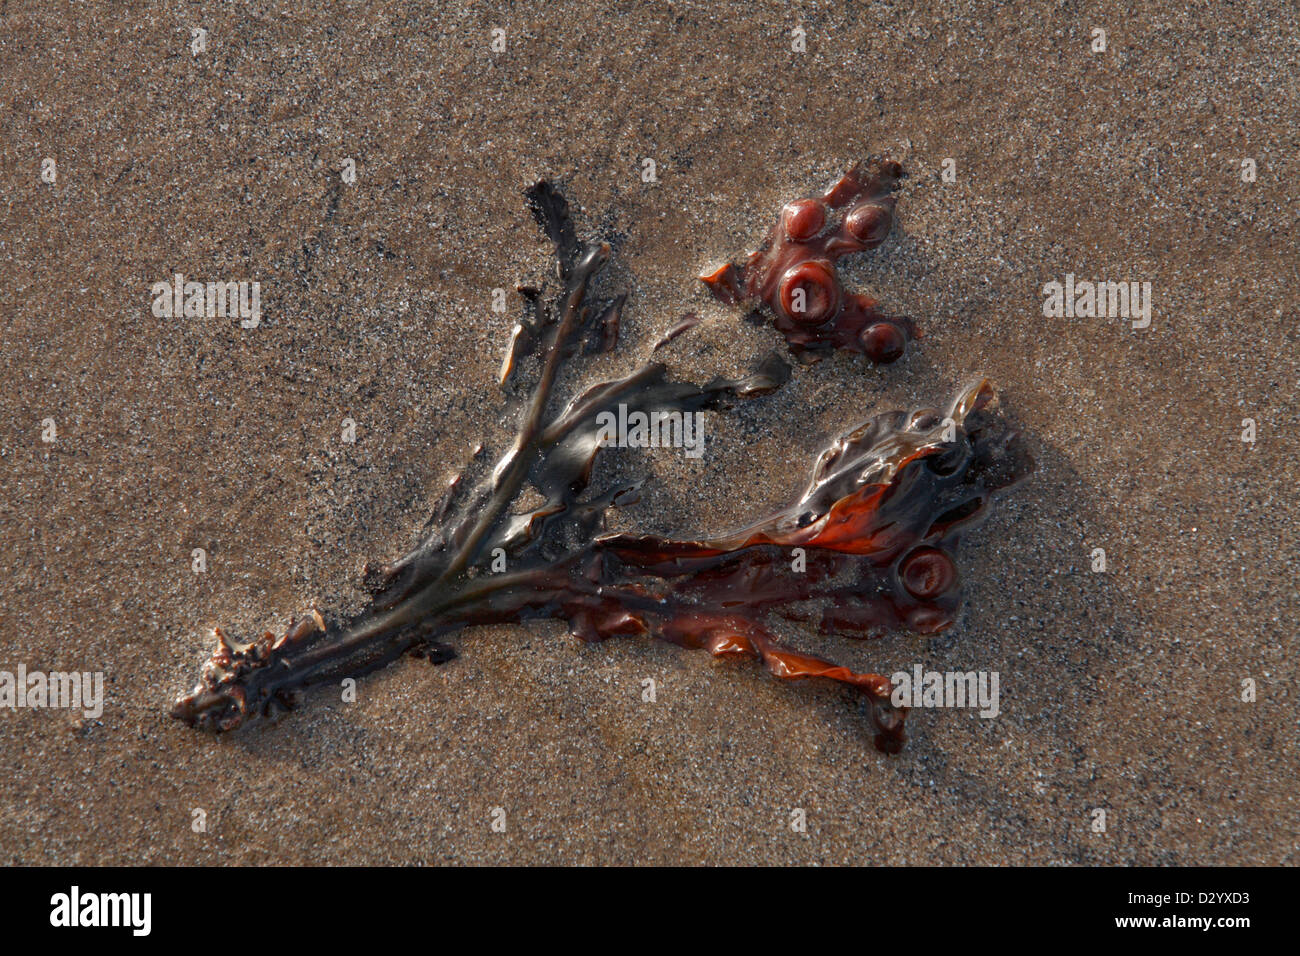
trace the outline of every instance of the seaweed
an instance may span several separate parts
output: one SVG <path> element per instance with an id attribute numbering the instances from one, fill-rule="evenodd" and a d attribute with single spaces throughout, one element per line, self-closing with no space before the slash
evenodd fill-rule
<path id="1" fill-rule="evenodd" d="M 875 300 L 865 294 L 846 292 L 834 264 L 842 257 L 876 248 L 884 242 L 892 229 L 896 202 L 893 192 L 903 171 L 895 161 L 874 161 L 854 166 L 820 198 L 803 198 L 788 202 L 758 248 L 741 264 L 729 263 L 700 278 L 722 303 L 748 306 L 756 317 L 765 309 L 795 355 L 805 362 L 815 361 L 832 349 L 864 354 L 872 363 L 885 364 L 898 360 L 918 330 L 910 318 L 883 314 Z"/>
<path id="2" fill-rule="evenodd" d="M 527 308 L 511 335 L 500 378 L 512 388 L 532 369 L 531 383 L 516 392 L 518 427 L 512 446 L 476 481 L 456 478 L 427 523 L 422 541 L 399 560 L 366 571 L 371 601 L 359 614 L 328 620 L 316 611 L 246 644 L 216 631 L 217 645 L 194 690 L 175 701 L 171 715 L 194 727 L 220 732 L 301 703 L 306 688 L 368 673 L 408 654 L 446 664 L 456 653 L 444 639 L 475 625 L 558 617 L 584 642 L 641 634 L 724 656 L 756 657 L 779 679 L 825 678 L 855 689 L 868 707 L 878 750 L 901 750 L 905 710 L 890 703 L 891 682 L 879 674 L 860 673 L 785 645 L 775 636 L 773 617 L 817 625 L 822 633 L 874 638 L 897 628 L 929 633 L 949 625 L 960 601 L 955 552 L 960 534 L 983 518 L 992 492 L 1014 483 L 1033 466 L 1016 433 L 996 412 L 992 387 L 982 380 L 960 391 L 944 413 L 928 410 L 879 414 L 831 443 L 817 458 L 805 491 L 794 504 L 729 535 L 682 539 L 604 532 L 608 510 L 635 499 L 640 483 L 593 487 L 596 460 L 608 437 L 603 420 L 614 408 L 667 415 L 725 408 L 776 391 L 790 378 L 791 368 L 777 353 L 765 356 L 745 375 L 698 384 L 672 380 L 663 362 L 646 362 L 624 377 L 596 384 L 552 411 L 560 368 L 580 354 L 615 348 L 625 296 L 595 297 L 592 282 L 610 258 L 609 245 L 579 240 L 564 196 L 545 180 L 525 192 L 534 217 L 554 248 L 561 288 L 546 302 L 540 289 L 521 288 Z M 829 193 L 833 200 L 863 195 L 864 180 Z M 699 321 L 688 315 L 660 345 Z M 542 503 L 514 512 L 525 493 Z"/>

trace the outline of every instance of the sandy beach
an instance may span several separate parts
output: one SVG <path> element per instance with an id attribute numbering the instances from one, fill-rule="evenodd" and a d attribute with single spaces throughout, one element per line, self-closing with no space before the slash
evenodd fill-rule
<path id="1" fill-rule="evenodd" d="M 36 864 L 1295 864 L 1300 856 L 1298 664 L 1300 269 L 1294 235 L 1300 204 L 1300 14 L 1279 4 L 1246 3 L 1218 12 L 1171 3 L 951 3 L 929 14 L 886 3 L 561 3 L 143 5 L 12 2 L 0 8 L 0 328 L 0 565 L 0 670 L 103 672 L 103 713 L 0 707 L 0 862 Z M 617 527 L 693 535 L 725 532 L 792 499 L 824 442 L 876 409 L 943 405 L 962 384 L 987 375 L 1038 463 L 962 544 L 963 610 L 944 633 L 860 642 L 801 635 L 805 646 L 859 669 L 998 672 L 1001 710 L 915 709 L 902 755 L 876 753 L 860 711 L 842 688 L 774 681 L 758 666 L 636 638 L 581 645 L 555 621 L 463 631 L 451 664 L 404 660 L 359 682 L 356 703 L 319 690 L 295 713 L 214 738 L 169 719 L 167 706 L 196 680 L 216 626 L 254 636 L 310 609 L 358 610 L 362 567 L 410 548 L 445 484 L 480 442 L 500 453 L 513 433 L 496 377 L 524 284 L 553 280 L 554 264 L 521 193 L 542 176 L 566 189 L 581 232 L 614 248 L 602 288 L 629 292 L 619 349 L 577 365 L 564 393 L 630 370 L 689 311 L 704 321 L 662 351 L 677 377 L 738 373 L 782 338 L 712 299 L 696 276 L 754 247 L 787 200 L 818 194 L 857 159 L 884 155 L 904 165 L 895 229 L 882 248 L 841 262 L 845 284 L 916 320 L 924 336 L 888 367 L 841 354 L 803 368 L 777 393 L 708 417 L 706 453 L 619 451 L 615 468 L 651 479 Z M 150 288 L 179 274 L 190 280 L 259 282 L 260 318 L 156 316 Z M 1151 283 L 1149 325 L 1120 316 L 1046 316 L 1044 285 L 1075 280 Z"/>

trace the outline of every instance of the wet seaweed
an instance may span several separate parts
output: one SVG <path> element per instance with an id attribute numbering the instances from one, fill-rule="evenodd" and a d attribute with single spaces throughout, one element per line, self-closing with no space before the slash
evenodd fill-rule
<path id="1" fill-rule="evenodd" d="M 561 367 L 579 355 L 615 348 L 625 296 L 595 297 L 592 282 L 610 258 L 609 245 L 579 240 L 565 198 L 543 181 L 525 192 L 534 217 L 554 248 L 561 288 L 548 300 L 539 289 L 524 287 L 525 313 L 513 329 L 499 378 L 514 390 L 518 428 L 513 442 L 491 469 L 474 483 L 458 476 L 430 518 L 421 541 L 399 560 L 367 570 L 371 602 L 361 613 L 329 620 L 315 611 L 251 642 L 232 641 L 221 629 L 197 687 L 174 702 L 171 715 L 194 727 L 220 732 L 302 703 L 304 689 L 366 674 L 409 653 L 442 664 L 456 656 L 447 638 L 475 625 L 558 617 L 582 641 L 600 641 L 616 636 L 649 636 L 716 655 L 758 658 L 779 679 L 824 678 L 852 687 L 867 703 L 878 750 L 901 750 L 905 709 L 893 706 L 887 677 L 858 672 L 781 644 L 772 630 L 774 618 L 816 625 L 822 633 L 874 638 L 894 629 L 931 633 L 951 624 L 961 594 L 954 554 L 961 534 L 984 518 L 992 493 L 1017 481 L 1033 467 L 1014 430 L 997 413 L 992 386 L 981 380 L 959 392 L 945 411 L 888 412 L 862 423 L 828 446 L 814 462 L 808 486 L 795 503 L 728 535 L 682 539 L 604 532 L 607 512 L 635 498 L 639 483 L 593 487 L 596 460 L 607 438 L 601 417 L 616 408 L 667 415 L 720 409 L 779 390 L 792 373 L 780 355 L 768 354 L 745 375 L 698 384 L 673 380 L 663 362 L 646 362 L 624 377 L 596 384 L 561 404 L 554 395 Z M 880 205 L 883 180 L 854 171 L 826 195 L 828 208 L 858 210 L 863 196 Z M 842 330 L 859 321 L 863 306 L 851 304 L 829 320 Z M 683 333 L 699 320 L 689 315 L 667 337 Z M 541 504 L 514 511 L 525 492 Z M 836 251 L 827 232 L 820 246 Z M 798 338 L 791 350 L 816 343 Z M 735 274 L 759 276 L 759 266 Z"/>
<path id="2" fill-rule="evenodd" d="M 875 364 L 887 364 L 900 358 L 917 330 L 911 318 L 882 314 L 876 301 L 865 294 L 848 292 L 842 286 L 835 263 L 843 257 L 876 248 L 884 242 L 892 229 L 896 204 L 893 193 L 902 173 L 900 165 L 888 160 L 855 165 L 821 197 L 797 199 L 787 203 L 761 243 L 742 264 L 729 263 L 700 278 L 722 303 L 745 306 L 754 315 L 768 314 L 796 356 L 806 362 L 816 361 L 831 349 L 863 354 Z"/>

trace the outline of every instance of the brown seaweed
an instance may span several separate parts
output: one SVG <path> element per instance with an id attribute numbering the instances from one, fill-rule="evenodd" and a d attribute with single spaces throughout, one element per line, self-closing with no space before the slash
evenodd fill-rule
<path id="1" fill-rule="evenodd" d="M 577 638 L 594 642 L 618 635 L 647 635 L 722 656 L 754 656 L 779 678 L 823 677 L 855 688 L 868 704 L 878 749 L 893 753 L 902 747 L 904 711 L 890 704 L 890 682 L 881 675 L 857 672 L 783 645 L 771 630 L 773 616 L 818 625 L 822 633 L 869 637 L 900 628 L 929 633 L 949 625 L 958 606 L 959 580 L 953 555 L 961 532 L 983 518 L 991 493 L 1014 482 L 1032 467 L 1013 430 L 995 413 L 992 387 L 982 381 L 962 391 L 947 410 L 880 414 L 837 440 L 817 458 L 807 490 L 793 505 L 731 535 L 690 540 L 602 532 L 606 513 L 636 495 L 637 484 L 591 489 L 602 436 L 597 417 L 619 405 L 645 412 L 691 412 L 717 408 L 774 391 L 789 379 L 789 365 L 772 354 L 745 376 L 697 384 L 673 381 L 662 363 L 648 362 L 624 377 L 589 388 L 552 413 L 553 394 L 561 365 L 584 350 L 612 348 L 625 296 L 596 300 L 591 285 L 610 255 L 609 246 L 579 241 L 563 197 L 545 181 L 527 191 L 530 208 L 555 248 L 562 288 L 549 304 L 535 289 L 526 289 L 527 314 L 514 329 L 501 377 L 511 383 L 535 360 L 534 382 L 519 397 L 519 428 L 514 442 L 491 470 L 472 483 L 458 477 L 428 523 L 425 538 L 404 557 L 367 575 L 373 601 L 359 614 L 327 622 L 317 611 L 251 643 L 234 643 L 221 632 L 198 686 L 175 702 L 171 715 L 195 727 L 226 732 L 257 716 L 298 706 L 304 688 L 366 674 L 408 653 L 442 663 L 455 656 L 443 639 L 470 626 L 546 617 L 563 619 Z M 517 515 L 510 508 L 530 485 L 543 503 Z M 494 555 L 505 568 L 492 572 Z"/>
<path id="2" fill-rule="evenodd" d="M 789 201 L 757 250 L 751 253 L 743 264 L 727 264 L 701 278 L 720 301 L 756 310 L 764 306 L 794 353 L 807 362 L 829 349 L 861 353 L 879 365 L 900 359 L 917 330 L 910 318 L 881 314 L 876 301 L 865 294 L 848 292 L 843 288 L 835 264 L 842 257 L 881 246 L 892 229 L 896 200 L 892 193 L 902 173 L 897 162 L 881 161 L 855 165 L 821 197 Z"/>

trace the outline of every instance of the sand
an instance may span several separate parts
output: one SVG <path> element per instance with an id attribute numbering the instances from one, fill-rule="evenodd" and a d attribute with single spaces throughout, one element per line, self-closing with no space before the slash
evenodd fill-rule
<path id="1" fill-rule="evenodd" d="M 98 720 L 59 710 L 0 710 L 0 862 L 67 864 L 459 863 L 1272 864 L 1297 862 L 1297 412 L 1298 13 L 1278 3 L 1191 12 L 1183 4 L 949 3 L 931 15 L 888 3 L 718 3 L 535 4 L 141 5 L 129 16 L 82 4 L 8 3 L 0 14 L 3 382 L 0 392 L 0 669 L 103 671 L 106 701 Z M 785 200 L 819 192 L 853 161 L 877 153 L 907 169 L 891 241 L 842 265 L 847 284 L 918 320 L 926 337 L 887 369 L 844 355 L 801 370 L 781 393 L 709 419 L 705 457 L 623 451 L 617 466 L 654 479 L 622 525 L 659 531 L 723 531 L 797 494 L 816 447 L 874 408 L 935 405 L 977 374 L 992 378 L 1040 465 L 963 544 L 964 607 L 955 626 L 938 636 L 805 643 L 861 670 L 986 670 L 1000 673 L 1001 712 L 914 710 L 902 756 L 875 753 L 864 719 L 842 689 L 774 682 L 760 668 L 638 639 L 580 646 L 555 622 L 467 631 L 451 665 L 404 661 L 360 682 L 356 704 L 321 691 L 297 714 L 214 739 L 167 718 L 169 701 L 194 682 L 216 624 L 250 636 L 306 610 L 356 608 L 362 564 L 401 555 L 475 442 L 509 437 L 495 374 L 519 298 L 495 314 L 491 290 L 544 279 L 553 268 L 519 193 L 541 175 L 564 183 L 585 233 L 612 241 L 617 258 L 602 287 L 631 292 L 620 351 L 582 366 L 570 388 L 628 369 L 688 310 L 707 320 L 665 352 L 677 375 L 735 372 L 781 339 L 710 300 L 694 275 L 751 247 Z M 262 321 L 154 316 L 150 286 L 179 272 L 189 279 L 261 282 Z M 1043 316 L 1043 285 L 1066 277 L 1152 283 L 1152 322 Z"/>

